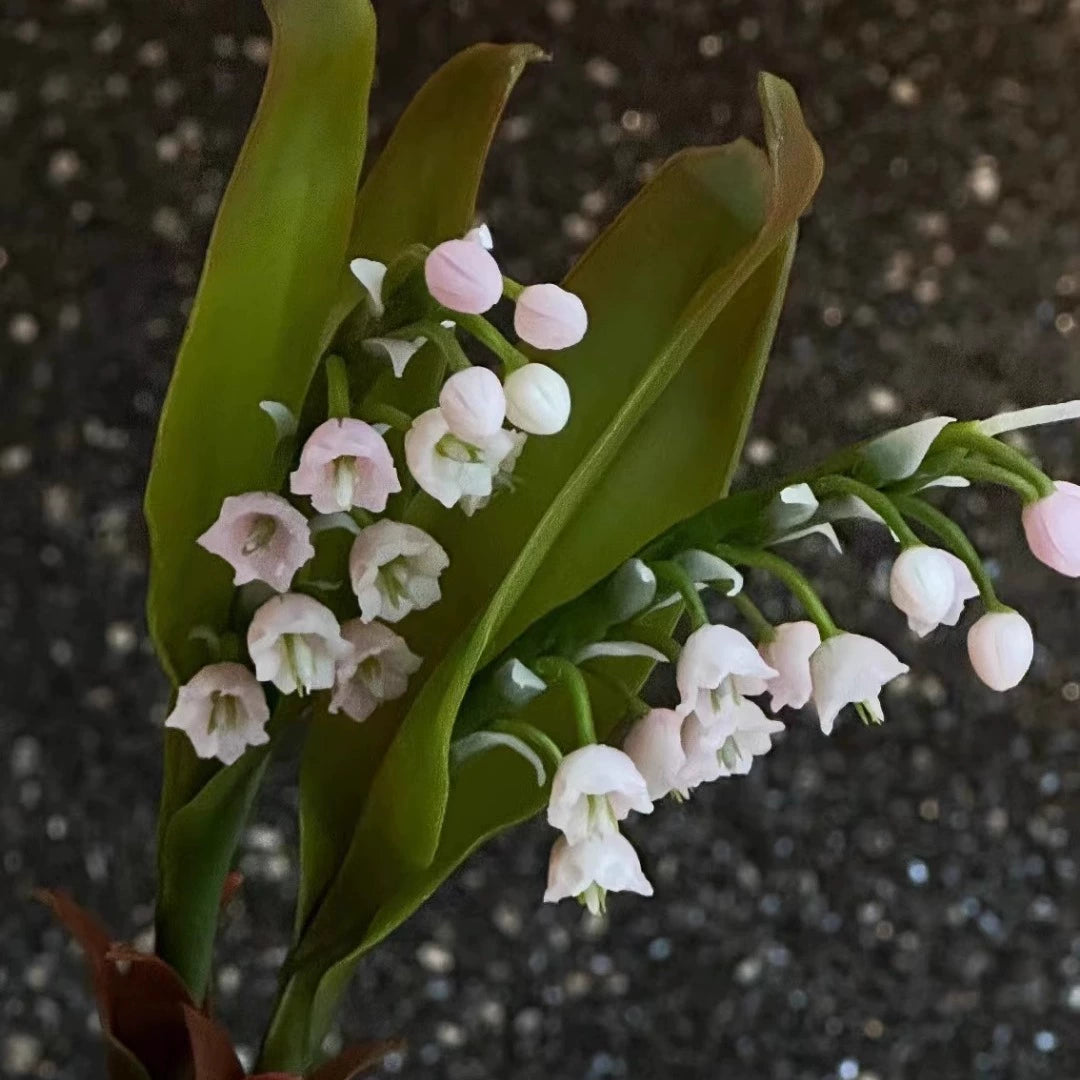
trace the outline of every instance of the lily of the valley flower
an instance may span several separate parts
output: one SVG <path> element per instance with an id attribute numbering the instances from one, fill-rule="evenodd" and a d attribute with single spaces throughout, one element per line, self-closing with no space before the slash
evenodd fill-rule
<path id="1" fill-rule="evenodd" d="M 408 524 L 382 519 L 362 529 L 355 539 L 350 553 L 349 568 L 352 587 L 359 602 L 362 620 L 367 623 L 377 619 L 396 623 L 411 611 L 425 609 L 440 599 L 439 577 L 449 564 L 449 558 L 444 549 L 425 531 Z"/>
<path id="2" fill-rule="evenodd" d="M 270 737 L 265 729 L 270 715 L 263 689 L 249 670 L 240 663 L 224 662 L 205 666 L 190 681 L 179 688 L 175 705 L 165 722 L 165 727 L 185 731 L 198 757 L 207 759 L 216 758 L 228 766 L 238 760 L 246 748 L 267 743 Z"/>
<path id="3" fill-rule="evenodd" d="M 491 308 L 501 298 L 503 290 L 502 274 L 495 260 L 482 244 L 469 239 L 452 239 L 439 244 L 426 257 L 424 269 L 425 279 L 429 292 L 437 301 L 450 310 L 470 314 L 482 314 Z"/>
<path id="4" fill-rule="evenodd" d="M 374 512 L 384 512 L 389 495 L 400 491 L 401 487 L 392 456 L 383 436 L 366 422 L 353 418 L 331 418 L 318 426 L 309 437 L 300 454 L 299 467 L 289 476 L 292 494 L 309 495 L 313 506 L 320 514 L 346 511 L 355 506 Z"/>
<path id="5" fill-rule="evenodd" d="M 1070 577 L 1080 577 L 1080 485 L 1058 480 L 1052 493 L 1024 507 L 1022 514 L 1023 525 L 1029 548 L 1038 560 L 1061 574 Z"/>
<path id="6" fill-rule="evenodd" d="M 726 732 L 704 724 L 695 713 L 686 718 L 682 736 L 682 743 L 686 759 L 679 779 L 688 788 L 693 788 L 704 782 L 711 782 L 722 777 L 747 774 L 752 766 L 754 758 L 768 753 L 771 748 L 771 737 L 784 729 L 783 723 L 768 718 L 754 702 L 743 699 L 731 711 L 732 722 L 730 730 Z"/>
<path id="7" fill-rule="evenodd" d="M 440 408 L 434 408 L 417 416 L 405 436 L 405 451 L 408 467 L 421 488 L 447 508 L 452 507 L 466 496 L 485 497 L 492 495 L 493 479 L 501 465 L 514 448 L 514 440 L 509 431 L 501 430 L 488 438 L 476 442 L 466 441 L 453 434 Z"/>
<path id="8" fill-rule="evenodd" d="M 453 373 L 442 387 L 439 398 L 439 406 L 451 432 L 465 441 L 483 440 L 492 436 L 502 428 L 506 413 L 506 400 L 502 384 L 497 375 L 487 368 L 476 366 Z"/>
<path id="9" fill-rule="evenodd" d="M 467 517 L 488 505 L 492 497 L 500 491 L 513 490 L 514 484 L 514 471 L 527 440 L 527 435 L 522 431 L 508 430 L 501 433 L 509 436 L 510 446 L 509 451 L 499 464 L 492 478 L 492 490 L 490 495 L 482 496 L 464 495 L 459 503 Z"/>
<path id="10" fill-rule="evenodd" d="M 953 625 L 958 621 L 965 601 L 977 595 L 978 590 L 965 564 L 953 554 L 944 550 L 921 544 L 904 549 L 896 560 L 890 575 L 890 596 L 895 606 L 907 615 L 910 629 L 921 638 L 943 623 Z"/>
<path id="11" fill-rule="evenodd" d="M 699 628 L 688 637 L 676 666 L 676 679 L 681 699 L 676 711 L 683 717 L 693 712 L 706 727 L 715 727 L 725 735 L 734 730 L 735 714 L 744 701 L 740 685 L 740 679 L 770 680 L 779 673 L 764 660 L 752 642 L 744 635 L 733 628 L 721 625 L 710 625 Z"/>
<path id="12" fill-rule="evenodd" d="M 521 339 L 538 348 L 546 350 L 561 350 L 577 344 L 585 335 L 588 324 L 586 309 L 579 297 L 555 284 L 546 283 L 526 286 L 516 300 L 514 319 L 515 331 Z"/>
<path id="13" fill-rule="evenodd" d="M 812 694 L 810 659 L 821 643 L 820 631 L 812 621 L 803 620 L 775 626 L 771 640 L 760 645 L 759 650 L 764 660 L 779 673 L 764 686 L 771 695 L 771 708 L 775 712 L 787 707 L 798 709 L 803 707 L 810 701 Z"/>
<path id="14" fill-rule="evenodd" d="M 336 618 L 327 607 L 310 597 L 295 592 L 269 599 L 256 611 L 248 630 L 247 645 L 259 681 L 272 683 L 284 694 L 298 692 L 303 695 L 315 690 L 328 689 L 333 685 L 336 664 L 350 653 L 351 647 L 343 638 Z"/>
<path id="15" fill-rule="evenodd" d="M 617 822 L 625 818 L 632 809 L 640 813 L 650 813 L 653 807 L 649 797 L 647 783 L 627 754 L 615 748 L 600 744 L 590 744 L 571 752 L 560 763 L 552 783 L 547 816 L 549 824 L 563 832 L 571 844 L 577 844 L 594 834 L 617 831 Z"/>
<path id="16" fill-rule="evenodd" d="M 561 431 L 568 421 L 571 410 L 571 400 L 569 388 L 563 377 L 546 365 L 531 362 L 509 374 L 505 380 L 506 414 L 511 424 L 525 432 L 536 435 L 551 435 Z"/>
<path id="17" fill-rule="evenodd" d="M 341 633 L 348 645 L 348 652 L 338 661 L 334 689 L 329 708 L 330 713 L 342 711 L 356 721 L 363 721 L 383 702 L 399 698 L 406 692 L 409 677 L 419 669 L 423 660 L 411 652 L 403 638 L 382 624 L 355 619 L 342 624 Z"/>
<path id="18" fill-rule="evenodd" d="M 685 795 L 685 790 L 680 782 L 686 765 L 687 757 L 682 744 L 683 717 L 673 709 L 655 708 L 634 723 L 624 739 L 622 749 L 630 758 L 646 782 L 648 797 L 655 802 L 676 790 Z"/>
<path id="19" fill-rule="evenodd" d="M 235 570 L 233 583 L 239 586 L 255 580 L 262 580 L 279 592 L 287 591 L 295 573 L 314 556 L 314 548 L 310 540 L 309 525 L 303 514 L 281 496 L 265 491 L 225 497 L 217 520 L 197 541 L 203 548 L 227 561 Z"/>
<path id="20" fill-rule="evenodd" d="M 879 696 L 884 685 L 910 670 L 892 652 L 879 642 L 865 636 L 844 632 L 827 638 L 811 656 L 810 667 L 813 686 L 813 700 L 819 714 L 821 729 L 827 735 L 831 733 L 837 715 L 848 703 L 862 706 L 871 717 L 879 722 L 884 719 Z"/>
<path id="21" fill-rule="evenodd" d="M 349 265 L 350 271 L 365 290 L 368 296 L 372 312 L 376 318 L 381 317 L 384 312 L 383 285 L 387 269 L 387 265 L 379 261 L 365 258 L 354 258 Z"/>
<path id="22" fill-rule="evenodd" d="M 1034 655 L 1034 642 L 1030 624 L 1017 611 L 989 611 L 974 623 L 968 633 L 967 644 L 970 662 L 976 674 L 982 682 L 995 691 L 1003 692 L 1017 686 L 1028 671 Z"/>
<path id="23" fill-rule="evenodd" d="M 627 891 L 650 897 L 654 889 L 643 873 L 636 851 L 630 843 L 618 830 L 590 836 L 578 844 L 572 844 L 564 837 L 559 837 L 553 846 L 549 866 L 548 882 L 544 897 L 545 902 L 556 902 L 574 896 L 595 916 L 605 911 L 607 892 Z"/>

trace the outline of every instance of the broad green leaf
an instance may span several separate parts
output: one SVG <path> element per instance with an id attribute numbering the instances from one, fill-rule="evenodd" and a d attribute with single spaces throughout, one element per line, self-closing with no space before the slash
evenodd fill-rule
<path id="1" fill-rule="evenodd" d="M 213 232 L 195 302 L 162 413 L 144 507 L 152 541 L 148 622 L 162 663 L 175 684 L 185 681 L 207 659 L 201 644 L 188 636 L 196 625 L 224 629 L 234 593 L 230 567 L 198 546 L 195 539 L 215 520 L 224 496 L 278 485 L 270 475 L 276 431 L 258 403 L 273 399 L 299 414 L 313 370 L 326 343 L 327 320 L 339 288 L 365 142 L 368 92 L 373 71 L 375 24 L 369 0 L 265 0 L 274 35 L 271 60 L 260 103 L 221 206 Z M 164 835 L 173 816 L 206 782 L 213 768 L 197 760 L 183 734 L 167 733 L 160 828 L 162 877 L 175 875 Z M 182 936 L 190 922 L 186 914 L 167 910 L 181 894 L 172 892 L 159 913 L 169 928 L 164 950 L 193 948 Z M 217 849 L 207 854 L 207 866 L 228 863 Z M 206 838 L 208 846 L 221 842 L 212 828 Z M 200 976 L 202 964 L 196 963 L 184 973 Z M 201 875 L 197 859 L 187 873 Z M 164 952 L 181 969 L 185 962 Z"/>
<path id="2" fill-rule="evenodd" d="M 215 932 L 224 884 L 246 821 L 269 760 L 269 746 L 249 750 L 236 763 L 217 772 L 188 803 L 174 813 L 163 834 L 159 876 L 155 950 L 173 966 L 184 981 L 196 1002 L 201 1001 L 207 989 Z"/>
<path id="3" fill-rule="evenodd" d="M 304 935 L 297 961 L 322 968 L 352 939 L 354 950 L 364 935 L 356 932 L 385 899 L 422 873 L 437 854 L 449 789 L 447 753 L 456 712 L 474 671 L 512 636 L 564 599 L 577 595 L 657 533 L 716 498 L 724 489 L 745 429 L 775 321 L 793 246 L 795 221 L 811 197 L 820 176 L 820 154 L 805 128 L 791 87 L 765 75 L 761 88 L 772 160 L 771 175 L 760 152 L 745 143 L 679 155 L 647 187 L 569 275 L 566 286 L 582 295 L 591 316 L 590 332 L 581 346 L 546 360 L 566 373 L 576 403 L 572 422 L 558 438 L 532 441 L 521 462 L 519 490 L 471 520 L 427 516 L 423 499 L 412 519 L 432 526 L 456 559 L 444 578 L 444 601 L 412 623 L 409 640 L 429 659 L 451 648 L 422 685 L 376 775 L 346 861 Z M 296 979 L 307 983 L 318 1013 L 319 985 L 303 969 Z M 332 998 L 341 976 L 340 965 L 324 987 L 322 998 Z M 548 568 L 540 587 L 527 591 L 546 559 Z M 305 1008 L 299 990 L 289 1009 Z"/>
<path id="4" fill-rule="evenodd" d="M 349 253 L 387 260 L 412 242 L 431 244 L 462 233 L 473 224 L 483 164 L 507 99 L 527 63 L 544 55 L 538 47 L 527 44 L 499 45 L 477 44 L 454 57 L 430 78 L 407 108 L 360 191 Z M 303 925 L 346 850 L 368 786 L 393 732 L 393 725 L 376 719 L 359 726 L 346 717 L 322 714 L 312 723 L 301 774 L 301 877 L 297 908 L 298 927 Z M 379 397 L 405 408 L 424 408 L 436 395 L 425 383 L 430 377 L 418 355 L 409 365 L 403 387 L 385 386 L 394 380 L 383 379 Z M 355 295 L 355 282 L 343 286 L 347 297 Z"/>

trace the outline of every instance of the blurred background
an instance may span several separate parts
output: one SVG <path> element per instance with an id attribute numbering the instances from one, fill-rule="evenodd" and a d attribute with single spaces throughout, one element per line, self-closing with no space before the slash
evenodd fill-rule
<path id="1" fill-rule="evenodd" d="M 654 901 L 615 897 L 606 920 L 540 904 L 550 831 L 538 822 L 492 844 L 361 969 L 340 1035 L 404 1034 L 410 1052 L 386 1061 L 382 1074 L 459 1080 L 564 1078 L 850 1080 L 1070 1077 L 1080 1076 L 1080 811 L 1080 589 L 1024 555 L 1014 502 L 1002 496 L 948 495 L 1001 580 L 1001 595 L 1031 617 L 1040 643 L 1031 677 L 1013 694 L 993 696 L 970 673 L 959 632 L 916 643 L 883 598 L 889 549 L 872 529 L 845 533 L 850 555 L 840 561 L 810 539 L 798 553 L 848 626 L 881 636 L 913 664 L 913 675 L 888 696 L 888 724 L 872 731 L 848 719 L 828 741 L 804 715 L 748 778 L 710 786 L 686 806 L 665 805 L 632 832 L 658 891 Z M 511 275 L 556 279 L 666 156 L 682 146 L 760 134 L 753 78 L 764 67 L 793 81 L 826 155 L 826 178 L 804 227 L 788 300 L 741 474 L 802 463 L 857 437 L 933 412 L 973 418 L 1011 406 L 1080 396 L 1080 4 L 1075 0 L 516 0 L 383 1 L 373 134 L 378 146 L 411 93 L 452 52 L 478 39 L 539 41 L 555 58 L 525 74 L 494 148 L 482 206 Z M 0 1075 L 48 1080 L 100 1080 L 96 1024 L 78 954 L 27 896 L 34 885 L 63 886 L 105 917 L 118 936 L 145 938 L 152 919 L 152 839 L 165 691 L 142 621 L 147 557 L 140 502 L 155 425 L 216 206 L 256 101 L 270 47 L 256 0 L 0 0 Z M 250 1049 L 271 995 L 295 879 L 294 789 L 286 769 L 269 784 L 242 847 L 246 885 L 223 930 L 216 981 L 219 1010 Z M 1080 431 L 1062 427 L 1037 431 L 1028 444 L 1055 477 L 1080 479 Z M 784 616 L 783 598 L 763 592 L 767 611 Z"/>

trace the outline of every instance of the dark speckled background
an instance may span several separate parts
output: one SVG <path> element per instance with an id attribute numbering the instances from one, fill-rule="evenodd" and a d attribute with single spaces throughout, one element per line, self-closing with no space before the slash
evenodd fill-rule
<path id="1" fill-rule="evenodd" d="M 412 1049 L 384 1072 L 438 1078 L 966 1080 L 1080 1077 L 1080 871 L 1075 848 L 1080 825 L 1080 590 L 1024 557 L 1011 501 L 977 494 L 950 498 L 1001 576 L 1003 595 L 1031 615 L 1040 645 L 1029 681 L 1005 698 L 983 691 L 967 669 L 960 634 L 916 645 L 881 598 L 887 554 L 879 534 L 856 532 L 843 562 L 811 543 L 801 552 L 850 626 L 880 634 L 912 661 L 916 673 L 889 696 L 889 724 L 871 731 L 849 721 L 827 743 L 803 717 L 747 780 L 714 785 L 686 807 L 666 806 L 632 830 L 657 887 L 656 899 L 616 898 L 606 922 L 539 904 L 549 832 L 536 824 L 492 845 L 364 967 L 342 1021 L 342 1034 L 403 1033 Z M 518 0 L 383 2 L 376 141 L 422 78 L 453 51 L 477 39 L 534 38 L 556 59 L 526 76 L 497 141 L 483 204 L 511 273 L 533 279 L 558 275 L 662 158 L 681 146 L 758 130 L 753 75 L 766 67 L 794 81 L 828 160 L 825 182 L 805 228 L 777 346 L 748 446 L 748 467 L 801 462 L 860 435 L 934 410 L 967 417 L 1080 393 L 1080 4 L 1075 0 L 761 0 Z M 126 936 L 145 934 L 152 915 L 151 844 L 164 687 L 146 643 L 142 614 L 146 553 L 139 506 L 153 429 L 216 204 L 255 102 L 268 49 L 255 0 L 0 0 L 0 1075 L 61 1080 L 100 1080 L 93 1016 L 77 954 L 26 897 L 35 884 L 65 885 Z M 285 774 L 271 784 L 244 843 L 245 895 L 223 933 L 217 989 L 223 1015 L 250 1048 L 269 998 L 294 879 L 293 789 Z M 1078 429 L 1038 431 L 1030 444 L 1055 476 L 1080 476 Z"/>

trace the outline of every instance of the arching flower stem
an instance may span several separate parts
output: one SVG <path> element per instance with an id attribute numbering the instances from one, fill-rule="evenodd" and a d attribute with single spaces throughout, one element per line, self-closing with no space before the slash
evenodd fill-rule
<path id="1" fill-rule="evenodd" d="M 812 489 L 819 498 L 842 495 L 853 496 L 861 500 L 872 510 L 879 515 L 898 540 L 902 548 L 906 548 L 917 545 L 921 542 L 907 524 L 890 497 L 872 486 L 846 476 L 834 475 L 820 478 L 812 483 Z"/>
<path id="2" fill-rule="evenodd" d="M 597 739 L 588 688 L 582 673 L 574 663 L 562 657 L 547 656 L 539 659 L 531 665 L 534 671 L 550 685 L 562 685 L 570 697 L 581 746 L 595 744 Z"/>

